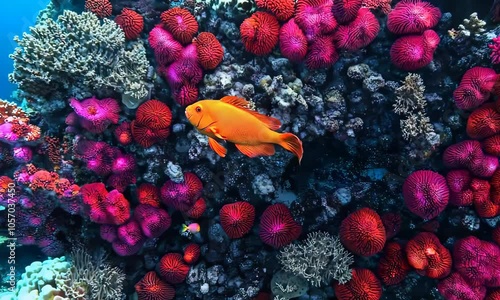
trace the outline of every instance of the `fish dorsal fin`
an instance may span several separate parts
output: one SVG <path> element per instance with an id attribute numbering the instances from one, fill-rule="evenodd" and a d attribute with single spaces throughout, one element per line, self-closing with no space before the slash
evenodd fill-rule
<path id="1" fill-rule="evenodd" d="M 222 98 L 221 97 L 220 101 L 234 106 L 247 112 L 251 114 L 265 124 L 268 128 L 272 130 L 276 130 L 281 127 L 281 123 L 278 119 L 261 114 L 256 111 L 250 109 L 248 101 L 242 98 L 235 96 L 226 96 Z"/>

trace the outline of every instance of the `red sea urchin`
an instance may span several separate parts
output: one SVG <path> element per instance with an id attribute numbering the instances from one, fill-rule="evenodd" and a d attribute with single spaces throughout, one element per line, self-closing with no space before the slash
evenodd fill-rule
<path id="1" fill-rule="evenodd" d="M 268 13 L 257 11 L 248 18 L 244 20 L 240 26 L 240 33 L 244 46 L 247 51 L 260 56 L 266 55 L 270 53 L 278 42 L 278 37 L 280 26 L 276 17 Z"/>
<path id="2" fill-rule="evenodd" d="M 432 219 L 439 215 L 445 208 L 449 200 L 449 189 L 447 185 L 446 180 L 443 176 L 435 172 L 428 170 L 421 170 L 414 172 L 407 177 L 403 185 L 403 195 L 406 206 L 411 212 L 427 220 Z"/>
<path id="3" fill-rule="evenodd" d="M 339 229 L 339 236 L 342 243 L 347 249 L 356 254 L 363 256 L 371 256 L 381 251 L 383 248 L 386 241 L 386 234 L 384 226 L 380 217 L 374 210 L 364 207 L 350 214 L 343 220 Z"/>

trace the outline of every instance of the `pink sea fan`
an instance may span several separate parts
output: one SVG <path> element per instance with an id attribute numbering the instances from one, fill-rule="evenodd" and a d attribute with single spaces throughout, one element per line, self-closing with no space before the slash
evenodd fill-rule
<path id="1" fill-rule="evenodd" d="M 173 38 L 172 34 L 165 30 L 162 26 L 158 25 L 151 30 L 149 34 L 148 40 L 151 47 L 154 51 L 155 57 L 157 62 L 159 66 L 165 66 L 173 62 L 179 58 L 183 49 L 182 45 L 178 41 Z"/>
<path id="2" fill-rule="evenodd" d="M 301 62 L 304 58 L 307 52 L 307 40 L 304 34 L 297 24 L 293 18 L 287 22 L 280 28 L 279 41 L 279 45 L 282 55 L 287 58 L 291 61 L 296 62 Z"/>
<path id="3" fill-rule="evenodd" d="M 345 49 L 351 51 L 355 51 L 364 47 L 371 43 L 376 37 L 380 29 L 380 25 L 374 14 L 369 11 L 366 7 L 358 10 L 356 17 L 351 23 L 339 26 L 335 34 L 335 38 L 336 46 L 341 49 Z"/>
<path id="4" fill-rule="evenodd" d="M 421 33 L 437 25 L 441 17 L 441 13 L 439 9 L 428 2 L 417 0 L 403 0 L 398 3 L 388 15 L 387 22 L 387 26 L 388 30 L 396 34 L 410 34 Z"/>
<path id="5" fill-rule="evenodd" d="M 171 219 L 169 215 L 165 210 L 145 204 L 140 204 L 135 208 L 134 215 L 135 220 L 137 220 L 144 235 L 149 238 L 156 238 L 163 234 L 171 225 Z"/>
<path id="6" fill-rule="evenodd" d="M 409 175 L 403 185 L 403 195 L 406 206 L 410 211 L 424 219 L 429 220 L 434 218 L 440 214 L 445 208 L 449 200 L 449 189 L 447 185 L 446 180 L 443 176 L 435 172 L 428 170 L 419 170 Z"/>
<path id="7" fill-rule="evenodd" d="M 90 97 L 80 102 L 75 98 L 70 98 L 70 105 L 74 110 L 76 114 L 80 117 L 80 125 L 85 129 L 93 133 L 101 133 L 111 124 L 117 124 L 119 119 L 119 114 L 120 108 L 118 103 L 115 99 L 109 98 L 102 99 L 100 100 L 94 97 Z"/>
<path id="8" fill-rule="evenodd" d="M 300 236 L 302 229 L 301 225 L 294 220 L 288 208 L 284 204 L 278 203 L 280 204 L 274 204 L 266 208 L 266 209 L 262 215 L 260 221 L 259 236 L 264 243 L 275 248 L 279 248 L 289 244 Z"/>

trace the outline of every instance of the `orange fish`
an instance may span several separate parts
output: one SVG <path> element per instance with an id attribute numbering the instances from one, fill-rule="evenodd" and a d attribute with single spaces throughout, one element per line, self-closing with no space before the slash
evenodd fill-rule
<path id="1" fill-rule="evenodd" d="M 221 141 L 227 141 L 235 144 L 238 150 L 249 157 L 266 156 L 274 155 L 275 151 L 274 144 L 278 144 L 298 157 L 300 164 L 303 154 L 303 149 L 301 140 L 295 135 L 291 133 L 280 133 L 273 131 L 280 128 L 281 123 L 278 119 L 270 117 L 249 109 L 249 102 L 244 99 L 234 96 L 226 96 L 219 100 L 202 100 L 188 106 L 185 111 L 186 116 L 192 125 L 196 127 L 199 131 L 209 137 L 208 141 L 211 148 L 221 157 L 226 157 L 227 149 L 218 142 Z"/>

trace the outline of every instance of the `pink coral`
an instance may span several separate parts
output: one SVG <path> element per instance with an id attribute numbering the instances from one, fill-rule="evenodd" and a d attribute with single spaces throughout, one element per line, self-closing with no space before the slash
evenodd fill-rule
<path id="1" fill-rule="evenodd" d="M 181 54 L 183 48 L 181 44 L 176 40 L 174 38 L 171 33 L 164 29 L 160 26 L 156 26 L 150 31 L 148 39 L 150 45 L 154 52 L 155 57 L 157 62 L 160 66 L 165 66 L 173 62 L 179 58 Z"/>
<path id="2" fill-rule="evenodd" d="M 329 35 L 325 36 L 319 36 L 310 44 L 308 52 L 305 59 L 305 63 L 308 69 L 313 69 L 328 68 L 334 64 L 338 60 L 339 56 L 333 42 L 333 35 Z"/>
<path id="3" fill-rule="evenodd" d="M 493 43 L 488 45 L 488 46 L 492 51 L 490 55 L 491 60 L 493 64 L 499 64 L 500 62 L 500 37 L 496 37 L 492 39 L 492 41 Z"/>
<path id="4" fill-rule="evenodd" d="M 194 204 L 201 196 L 203 185 L 199 178 L 193 173 L 184 173 L 184 181 L 179 183 L 171 180 L 165 182 L 161 189 L 161 199 L 164 204 L 168 206 L 174 207 L 176 209 L 184 212 L 190 209 Z"/>
<path id="5" fill-rule="evenodd" d="M 70 105 L 74 110 L 76 114 L 80 117 L 79 122 L 83 128 L 93 133 L 101 133 L 106 129 L 108 125 L 118 123 L 120 108 L 118 102 L 114 99 L 110 98 L 100 99 L 93 97 L 82 100 L 81 102 L 74 98 L 70 99 Z"/>
<path id="6" fill-rule="evenodd" d="M 420 170 L 415 172 L 414 172 L 407 177 L 403 185 L 403 195 L 406 206 L 411 212 L 427 220 L 432 219 L 439 215 L 445 208 L 449 200 L 449 189 L 445 178 L 441 175 L 435 172 L 428 170 Z"/>
<path id="7" fill-rule="evenodd" d="M 298 26 L 293 18 L 288 21 L 280 28 L 279 41 L 279 45 L 282 55 L 290 60 L 294 62 L 301 62 L 304 58 L 307 52 L 307 40 L 303 32 Z"/>
<path id="8" fill-rule="evenodd" d="M 333 7 L 332 11 L 335 18 L 340 24 L 345 24 L 350 22 L 355 19 L 357 14 L 363 3 L 363 0 L 333 0 Z"/>
<path id="9" fill-rule="evenodd" d="M 468 300 L 483 299 L 486 294 L 486 288 L 483 286 L 473 286 L 467 281 L 457 272 L 453 272 L 450 276 L 439 282 L 437 286 L 439 293 L 447 300 Z"/>
<path id="10" fill-rule="evenodd" d="M 350 51 L 354 51 L 365 47 L 375 39 L 380 29 L 380 25 L 375 15 L 365 8 L 363 8 L 358 10 L 355 19 L 351 22 L 345 25 L 340 25 L 335 34 L 335 38 L 336 46 L 341 49 L 345 49 Z"/>
<path id="11" fill-rule="evenodd" d="M 135 167 L 135 159 L 133 155 L 129 154 L 120 154 L 114 159 L 113 163 L 112 168 L 113 173 L 117 174 L 121 174 L 133 171 Z"/>
<path id="12" fill-rule="evenodd" d="M 466 71 L 463 76 L 460 83 L 453 93 L 453 98 L 458 108 L 468 110 L 478 107 L 490 98 L 491 93 L 498 78 L 498 76 L 494 70 L 490 68 L 478 67 L 476 66 Z"/>
<path id="13" fill-rule="evenodd" d="M 410 34 L 421 33 L 428 29 L 430 29 L 438 23 L 441 17 L 441 13 L 439 9 L 428 2 L 417 0 L 403 0 L 398 3 L 388 15 L 387 22 L 387 26 L 388 30 L 396 34 Z"/>
<path id="14" fill-rule="evenodd" d="M 264 243 L 275 248 L 279 248 L 289 244 L 300 236 L 302 229 L 301 225 L 294 220 L 289 210 L 285 205 L 280 203 L 281 204 L 274 204 L 266 208 L 261 217 L 259 232 L 259 236 Z"/>
<path id="15" fill-rule="evenodd" d="M 297 0 L 295 19 L 298 26 L 303 30 L 308 41 L 311 42 L 322 35 L 327 35 L 333 32 L 336 28 L 338 24 L 333 15 L 332 9 L 333 7 L 333 2 L 329 0 Z"/>
<path id="16" fill-rule="evenodd" d="M 26 146 L 20 146 L 18 147 L 14 147 L 13 150 L 13 156 L 15 161 L 18 162 L 23 163 L 27 163 L 32 160 L 33 154 L 32 149 Z"/>
<path id="17" fill-rule="evenodd" d="M 169 215 L 165 210 L 145 204 L 140 204 L 135 208 L 134 212 L 134 216 L 135 220 L 137 220 L 144 235 L 149 238 L 157 238 L 162 234 L 170 227 L 171 223 L 171 219 Z"/>
<path id="18" fill-rule="evenodd" d="M 391 62 L 397 67 L 406 71 L 413 71 L 424 67 L 430 63 L 433 59 L 434 52 L 439 44 L 440 39 L 436 32 L 432 30 L 426 30 L 422 35 L 411 35 L 398 38 L 391 47 L 390 52 Z"/>

